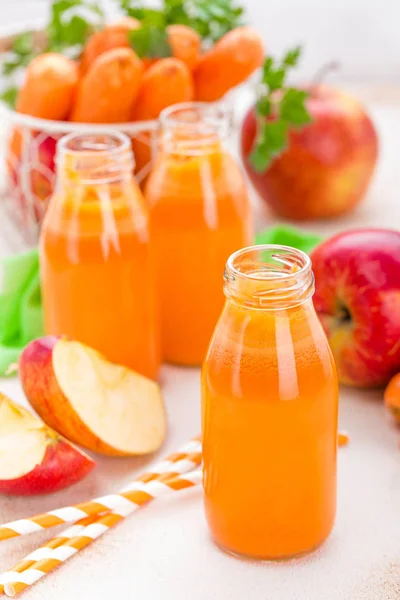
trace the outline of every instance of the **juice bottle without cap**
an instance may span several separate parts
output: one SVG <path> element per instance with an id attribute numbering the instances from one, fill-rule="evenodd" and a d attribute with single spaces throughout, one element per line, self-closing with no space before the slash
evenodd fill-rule
<path id="1" fill-rule="evenodd" d="M 142 195 L 132 176 L 133 158 L 129 139 L 119 132 L 99 134 L 71 134 L 59 140 L 57 156 L 57 184 L 43 223 L 40 242 L 40 259 L 46 330 L 47 334 L 64 335 L 84 343 L 103 353 L 109 360 L 129 367 L 151 378 L 157 378 L 160 363 L 159 318 L 156 297 L 155 269 L 150 238 L 148 216 Z"/>
<path id="2" fill-rule="evenodd" d="M 225 272 L 225 288 L 226 302 L 212 338 L 202 372 L 202 410 L 205 511 L 212 537 L 219 546 L 227 551 L 241 556 L 267 560 L 288 558 L 305 553 L 319 546 L 328 536 L 334 524 L 336 504 L 337 409 L 338 387 L 335 366 L 328 343 L 312 304 L 313 282 L 310 259 L 302 252 L 289 247 L 267 245 L 246 248 L 235 253 L 228 260 Z"/>
<path id="3" fill-rule="evenodd" d="M 160 151 L 147 183 L 145 190 L 155 242 L 161 302 L 162 347 L 164 358 L 169 362 L 185 365 L 199 365 L 203 361 L 211 335 L 223 305 L 224 300 L 220 280 L 220 274 L 229 255 L 237 248 L 252 243 L 251 207 L 245 181 L 240 168 L 225 147 L 230 131 L 230 117 L 226 110 L 209 104 L 187 103 L 166 109 L 161 116 L 161 130 Z"/>

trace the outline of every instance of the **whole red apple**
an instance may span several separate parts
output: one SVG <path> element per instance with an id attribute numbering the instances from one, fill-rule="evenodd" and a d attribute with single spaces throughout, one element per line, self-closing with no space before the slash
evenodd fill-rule
<path id="1" fill-rule="evenodd" d="M 58 135 L 51 135 L 44 132 L 31 132 L 31 136 L 24 140 L 22 132 L 18 129 L 13 130 L 8 146 L 7 159 L 7 167 L 10 184 L 9 195 L 15 204 L 21 221 L 25 222 L 33 218 L 39 223 L 42 221 L 49 200 L 53 192 L 55 181 L 55 158 Z"/>
<path id="2" fill-rule="evenodd" d="M 385 385 L 393 375 L 400 371 L 400 231 L 385 229 L 356 229 L 339 234 L 318 245 L 311 255 L 315 277 L 314 305 L 328 337 L 336 362 L 340 382 L 361 387 L 372 387 Z"/>
<path id="3" fill-rule="evenodd" d="M 249 177 L 259 195 L 268 203 L 275 213 L 285 218 L 299 220 L 336 217 L 353 209 L 362 199 L 370 182 L 377 159 L 378 151 L 377 133 L 372 122 L 361 103 L 354 98 L 337 89 L 317 84 L 309 89 L 310 96 L 307 100 L 307 107 L 313 121 L 300 130 L 293 129 L 290 134 L 289 147 L 262 173 L 258 173 L 252 168 L 249 159 L 256 133 L 256 120 L 254 108 L 250 109 L 244 119 L 241 132 L 241 148 L 243 161 Z"/>

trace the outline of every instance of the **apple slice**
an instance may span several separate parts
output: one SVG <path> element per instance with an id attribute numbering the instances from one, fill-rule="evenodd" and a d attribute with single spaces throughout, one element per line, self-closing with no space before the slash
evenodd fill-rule
<path id="1" fill-rule="evenodd" d="M 0 393 L 0 493 L 26 495 L 55 492 L 77 482 L 87 475 L 95 466 L 95 461 L 69 443 L 22 407 L 16 404 Z"/>
<path id="2" fill-rule="evenodd" d="M 20 356 L 19 371 L 25 393 L 32 406 L 44 421 L 68 439 L 96 452 L 108 455 L 139 455 L 155 452 L 161 445 L 166 435 L 166 417 L 159 385 L 127 368 L 109 362 L 98 352 L 78 342 L 48 336 L 31 342 Z"/>

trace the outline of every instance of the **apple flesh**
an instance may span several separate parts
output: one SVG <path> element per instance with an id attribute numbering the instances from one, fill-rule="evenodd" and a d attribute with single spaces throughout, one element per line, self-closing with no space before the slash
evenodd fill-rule
<path id="1" fill-rule="evenodd" d="M 92 459 L 65 440 L 22 407 L 14 403 L 5 396 L 0 393 L 0 493 L 6 494 L 23 495 L 50 493 L 60 490 L 79 481 L 84 477 L 95 467 L 95 463 Z"/>
<path id="2" fill-rule="evenodd" d="M 107 455 L 141 455 L 156 451 L 164 440 L 166 432 L 166 418 L 160 389 L 157 383 L 124 367 L 109 362 L 99 353 L 80 343 L 51 336 L 32 341 L 24 350 L 19 360 L 19 373 L 24 391 L 33 408 L 45 422 L 68 439 L 89 449 Z"/>
<path id="3" fill-rule="evenodd" d="M 249 159 L 256 134 L 256 120 L 254 108 L 249 110 L 242 124 L 241 139 L 241 150 L 244 165 L 250 180 L 260 196 L 271 208 L 277 214 L 284 218 L 296 220 L 316 219 L 336 217 L 352 210 L 364 197 L 374 171 L 378 154 L 378 142 L 376 130 L 364 108 L 357 100 L 337 89 L 319 85 L 309 89 L 310 95 L 307 101 L 307 106 L 312 118 L 312 123 L 299 130 L 292 130 L 290 134 L 289 147 L 261 174 L 254 170 Z"/>
<path id="4" fill-rule="evenodd" d="M 391 377 L 400 371 L 400 231 L 385 229 L 359 229 L 344 232 L 329 239 L 315 248 L 311 255 L 315 280 L 314 305 L 328 337 L 336 362 L 339 378 L 342 383 L 362 387 L 373 387 L 385 385 Z"/>

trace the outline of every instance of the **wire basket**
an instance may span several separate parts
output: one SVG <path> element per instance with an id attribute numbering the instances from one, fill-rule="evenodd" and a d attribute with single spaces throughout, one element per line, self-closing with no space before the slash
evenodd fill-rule
<path id="1" fill-rule="evenodd" d="M 37 243 L 41 224 L 54 188 L 55 178 L 55 153 L 57 141 L 64 135 L 73 132 L 86 133 L 105 132 L 116 129 L 130 137 L 136 162 L 135 175 L 140 186 L 150 171 L 156 151 L 159 126 L 159 120 L 114 124 L 86 124 L 46 120 L 19 113 L 9 109 L 0 102 L 0 124 L 3 134 L 0 139 L 0 220 L 6 214 L 11 227 L 15 228 L 15 234 L 22 238 L 27 245 L 33 245 Z M 231 112 L 233 129 L 237 124 L 235 117 L 236 104 L 243 88 L 253 87 L 257 76 L 256 72 L 245 82 L 229 91 L 221 101 Z M 16 34 L 20 33 L 20 29 L 7 35 L 0 35 L 0 60 L 11 47 Z M 39 50 L 43 44 L 43 32 L 39 28 L 31 27 Z"/>
<path id="2" fill-rule="evenodd" d="M 0 191 L 0 201 L 11 219 L 22 234 L 27 244 L 33 244 L 37 242 L 40 228 L 48 203 L 53 191 L 55 182 L 55 155 L 57 142 L 63 135 L 74 132 L 85 133 L 105 132 L 117 129 L 130 137 L 136 160 L 136 178 L 139 184 L 143 182 L 151 168 L 151 163 L 155 153 L 158 125 L 158 121 L 152 121 L 106 125 L 85 124 L 45 120 L 18 113 L 2 107 L 0 114 L 2 129 L 6 134 L 2 140 L 2 183 Z"/>

